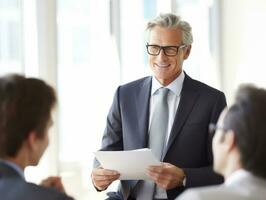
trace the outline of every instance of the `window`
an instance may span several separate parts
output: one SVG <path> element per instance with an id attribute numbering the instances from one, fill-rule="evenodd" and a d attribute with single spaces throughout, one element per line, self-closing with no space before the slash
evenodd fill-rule
<path id="1" fill-rule="evenodd" d="M 37 168 L 30 168 L 26 174 L 27 179 L 37 183 L 45 175 L 61 175 L 67 192 L 77 199 L 104 199 L 105 193 L 97 193 L 91 183 L 90 176 L 94 156 L 93 152 L 100 148 L 102 135 L 106 124 L 106 117 L 113 99 L 114 92 L 119 85 L 151 74 L 148 64 L 148 57 L 145 46 L 147 41 L 145 29 L 147 21 L 155 17 L 161 12 L 175 12 L 193 25 L 194 42 L 191 56 L 184 64 L 184 68 L 193 77 L 200 79 L 215 86 L 216 76 L 207 76 L 206 70 L 216 73 L 216 64 L 209 32 L 212 23 L 208 18 L 213 15 L 208 11 L 213 7 L 202 0 L 120 0 L 99 1 L 91 0 L 49 0 L 45 1 L 27 0 L 0 0 L 0 75 L 10 72 L 17 72 L 32 76 L 40 77 L 52 82 L 57 90 L 59 102 L 57 110 L 55 127 L 51 139 L 50 150 Z M 112 184 L 109 190 L 116 190 L 116 184 Z"/>
<path id="2" fill-rule="evenodd" d="M 121 6 L 120 10 L 121 16 L 120 20 L 121 28 L 121 49 L 124 49 L 121 52 L 121 64 L 122 68 L 121 70 L 123 83 L 131 81 L 146 76 L 150 74 L 149 68 L 147 64 L 146 41 L 146 35 L 145 30 L 147 21 L 150 19 L 155 17 L 157 13 L 157 7 L 156 1 L 152 0 L 145 0 L 133 1 L 121 0 Z"/>
<path id="3" fill-rule="evenodd" d="M 58 94 L 60 103 L 59 106 L 59 169 L 67 186 L 67 191 L 78 199 L 103 199 L 102 194 L 96 194 L 95 190 L 91 183 L 90 176 L 92 168 L 92 162 L 94 157 L 93 152 L 99 149 L 108 111 L 111 104 L 114 92 L 120 81 L 120 75 L 117 48 L 110 33 L 110 4 L 106 1 L 82 0 L 58 0 L 57 20 L 58 32 Z"/>
<path id="4" fill-rule="evenodd" d="M 176 14 L 181 16 L 183 20 L 187 21 L 191 25 L 194 40 L 192 46 L 192 50 L 189 59 L 184 62 L 183 69 L 190 75 L 195 78 L 213 86 L 213 87 L 220 88 L 221 84 L 219 77 L 219 61 L 218 54 L 219 44 L 219 40 L 217 36 L 218 34 L 218 27 L 214 27 L 218 22 L 218 14 L 216 8 L 217 1 L 193 0 L 174 0 L 175 4 L 173 10 Z M 212 73 L 212 76 L 208 75 Z"/>
<path id="5" fill-rule="evenodd" d="M 22 33 L 21 35 L 22 29 L 21 6 L 19 0 L 1 0 L 0 3 L 0 75 L 13 72 L 23 72 L 22 65 Z"/>

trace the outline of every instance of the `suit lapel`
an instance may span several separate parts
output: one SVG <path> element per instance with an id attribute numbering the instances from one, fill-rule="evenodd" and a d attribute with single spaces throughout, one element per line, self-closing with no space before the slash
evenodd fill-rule
<path id="1" fill-rule="evenodd" d="M 149 107 L 150 103 L 151 83 L 151 77 L 149 77 L 145 79 L 144 80 L 140 86 L 139 91 L 137 91 L 136 98 L 136 106 L 138 122 L 139 134 L 139 141 L 142 149 L 147 147 L 147 143 L 148 137 L 147 138 L 149 119 Z"/>
<path id="2" fill-rule="evenodd" d="M 177 136 L 179 135 L 181 131 L 183 126 L 192 110 L 193 107 L 198 97 L 199 93 L 193 86 L 194 82 L 187 74 L 185 78 L 181 94 L 181 96 L 179 104 L 171 131 L 169 139 L 166 150 L 164 152 L 163 158 L 164 158 Z"/>
<path id="3" fill-rule="evenodd" d="M 148 132 L 149 118 L 149 114 L 151 86 L 151 77 L 148 77 L 140 84 L 139 89 L 136 93 L 135 99 L 136 105 L 135 107 L 137 115 L 138 125 L 138 131 L 136 131 L 139 143 L 136 145 L 140 148 L 146 148 L 148 143 Z M 123 188 L 124 194 L 123 192 L 124 199 L 127 199 L 129 195 L 131 190 L 135 187 L 138 181 L 139 180 L 128 180 L 123 183 Z"/>

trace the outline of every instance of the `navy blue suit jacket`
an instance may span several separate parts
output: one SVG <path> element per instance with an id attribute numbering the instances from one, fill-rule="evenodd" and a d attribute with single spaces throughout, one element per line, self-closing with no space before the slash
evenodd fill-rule
<path id="1" fill-rule="evenodd" d="M 47 188 L 31 183 L 26 182 L 16 170 L 2 162 L 0 162 L 0 199 L 3 200 L 74 200 L 64 194 L 53 189 Z"/>
<path id="2" fill-rule="evenodd" d="M 211 146 L 212 136 L 209 135 L 208 130 L 209 123 L 216 123 L 221 112 L 226 105 L 225 94 L 200 82 L 192 79 L 187 75 L 185 75 L 180 101 L 170 135 L 163 161 L 170 163 L 183 169 L 187 177 L 186 186 L 167 190 L 168 199 L 173 199 L 181 193 L 184 189 L 192 187 L 209 185 L 222 183 L 223 179 L 212 171 L 212 155 Z M 148 139 L 149 114 L 152 77 L 146 77 L 136 81 L 120 86 L 115 93 L 114 100 L 107 118 L 107 125 L 103 137 L 101 150 L 130 150 L 147 147 Z M 135 179 L 131 181 L 121 181 L 120 188 L 116 196 L 126 199 L 129 197 L 137 182 Z M 95 166 L 99 165 L 96 160 Z"/>

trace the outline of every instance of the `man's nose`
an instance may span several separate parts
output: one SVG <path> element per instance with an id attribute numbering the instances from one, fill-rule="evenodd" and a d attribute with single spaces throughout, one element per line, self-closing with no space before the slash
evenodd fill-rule
<path id="1" fill-rule="evenodd" d="M 161 49 L 157 57 L 158 59 L 163 60 L 168 60 L 168 56 L 165 54 L 163 49 Z"/>

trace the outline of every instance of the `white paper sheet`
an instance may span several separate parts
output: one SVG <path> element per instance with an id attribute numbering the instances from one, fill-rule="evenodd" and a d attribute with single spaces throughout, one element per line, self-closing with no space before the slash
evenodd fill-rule
<path id="1" fill-rule="evenodd" d="M 117 170 L 120 174 L 119 180 L 147 180 L 149 179 L 147 175 L 146 174 L 146 168 L 151 165 L 160 165 L 160 162 L 155 158 L 156 157 L 152 154 L 151 149 L 144 148 L 146 149 L 140 149 L 128 151 L 99 151 L 94 153 L 97 159 L 101 164 L 102 167 L 106 169 Z"/>

